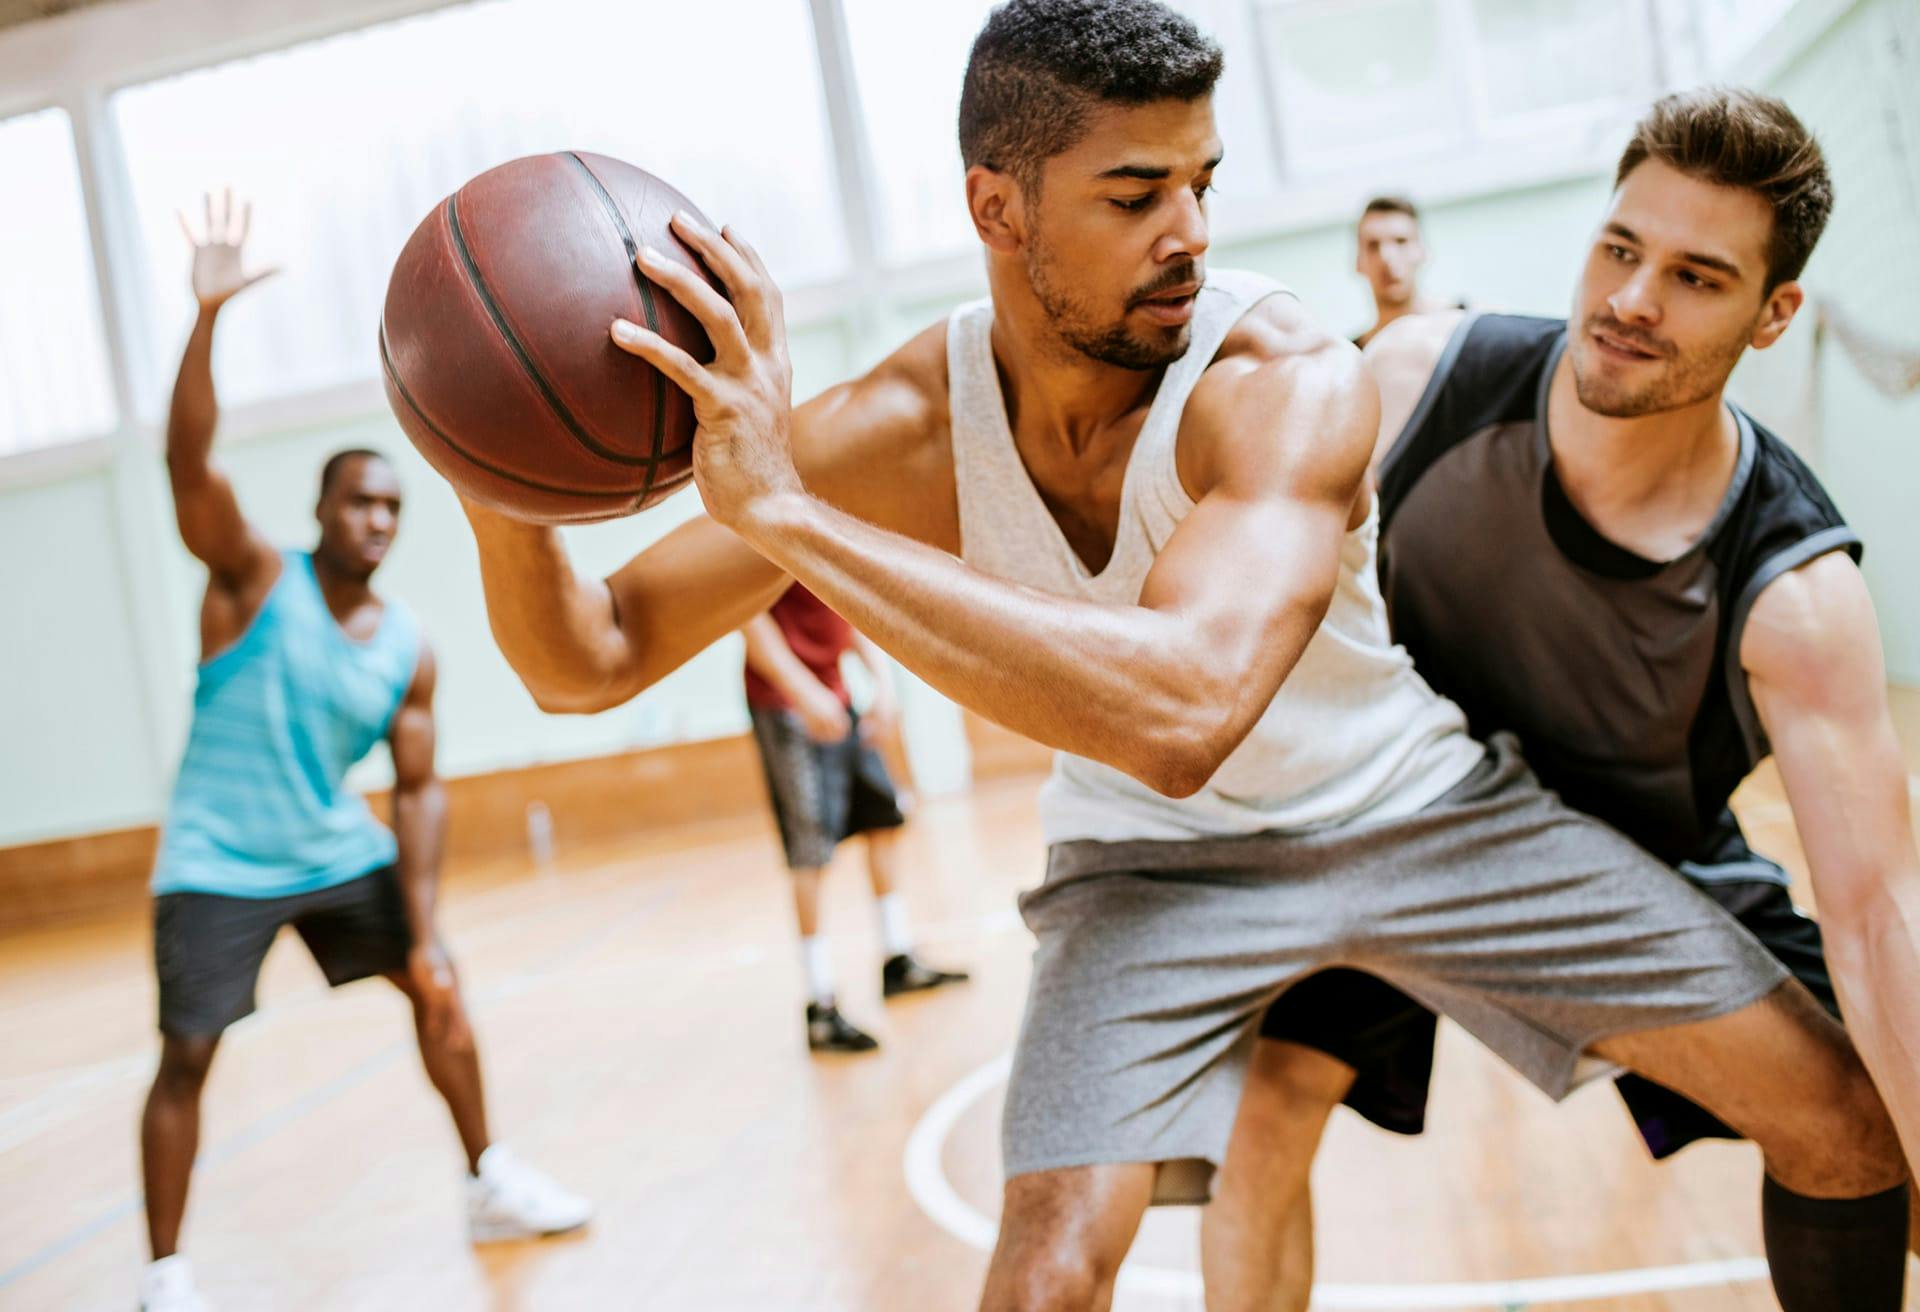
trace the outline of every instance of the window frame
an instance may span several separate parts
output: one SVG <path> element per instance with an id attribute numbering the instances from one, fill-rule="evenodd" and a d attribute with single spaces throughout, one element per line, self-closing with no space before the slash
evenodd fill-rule
<path id="1" fill-rule="evenodd" d="M 131 205 L 131 183 L 108 99 L 128 87 L 477 0 L 339 0 L 325 7 L 296 7 L 279 0 L 231 0 L 220 9 L 176 0 L 151 6 L 85 8 L 0 32 L 0 118 L 55 107 L 68 113 L 80 177 L 118 420 L 112 431 L 0 456 L 0 489 L 31 485 L 109 466 L 118 453 L 156 453 L 161 422 L 139 417 L 163 414 L 172 361 L 155 358 L 140 225 Z M 884 203 L 873 160 L 842 0 L 787 0 L 808 6 L 835 177 L 834 189 L 850 261 L 846 275 L 784 289 L 788 318 L 796 328 L 838 323 L 857 335 L 886 320 L 894 307 L 979 292 L 986 283 L 977 252 L 887 262 L 876 238 Z M 1373 167 L 1393 166 L 1395 181 L 1437 204 L 1606 171 L 1612 153 L 1589 107 L 1577 107 L 1588 141 L 1569 151 L 1564 107 L 1534 112 L 1555 117 L 1515 133 L 1487 126 L 1484 104 L 1462 104 L 1473 160 L 1435 164 L 1400 151 L 1380 155 Z M 1290 166 L 1280 99 L 1265 50 L 1265 13 L 1324 0 L 1241 0 L 1240 30 L 1251 35 L 1265 139 L 1245 147 L 1272 151 L 1278 187 L 1258 194 L 1224 196 L 1215 209 L 1215 240 L 1229 242 L 1278 237 L 1349 218 L 1362 184 L 1355 172 L 1321 173 Z M 223 440 L 232 441 L 317 423 L 368 417 L 385 411 L 383 388 L 374 377 L 271 397 L 223 413 Z M 1820 35 L 1846 0 L 1796 0 L 1737 68 L 1760 62 L 1777 66 Z M 1703 74 L 1697 50 L 1669 53 L 1673 20 L 1648 20 L 1655 93 Z M 1470 0 L 1434 0 L 1454 41 L 1465 32 L 1477 66 Z M 1633 0 L 1643 14 L 1662 15 L 1654 0 Z"/>

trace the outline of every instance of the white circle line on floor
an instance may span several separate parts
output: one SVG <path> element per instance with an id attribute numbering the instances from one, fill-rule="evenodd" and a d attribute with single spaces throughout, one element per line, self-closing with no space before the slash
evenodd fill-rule
<path id="1" fill-rule="evenodd" d="M 1312 1305 L 1320 1309 L 1431 1309 L 1563 1303 L 1764 1280 L 1769 1273 L 1764 1259 L 1738 1258 L 1652 1268 L 1497 1281 L 1408 1284 L 1317 1284 Z M 997 1233 L 996 1223 L 962 1198 L 947 1179 L 942 1162 L 943 1148 L 955 1124 L 973 1103 L 1008 1077 L 1012 1054 L 1002 1054 L 961 1078 L 930 1105 L 910 1134 L 902 1160 L 907 1189 L 920 1209 L 945 1232 L 976 1250 L 992 1251 Z M 1197 1271 L 1147 1266 L 1129 1261 L 1120 1271 L 1120 1287 L 1143 1293 L 1195 1297 L 1203 1290 Z"/>

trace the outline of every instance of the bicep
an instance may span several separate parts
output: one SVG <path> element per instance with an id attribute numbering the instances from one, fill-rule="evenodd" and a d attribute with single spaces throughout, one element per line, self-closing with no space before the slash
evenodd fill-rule
<path id="1" fill-rule="evenodd" d="M 1377 400 L 1356 363 L 1290 379 L 1281 395 L 1263 395 L 1258 384 L 1245 389 L 1239 404 L 1211 418 L 1219 446 L 1195 505 L 1171 535 L 1148 574 L 1139 600 L 1144 607 L 1184 614 L 1206 635 L 1210 649 L 1240 656 L 1248 667 L 1283 677 L 1328 606 L 1337 582 L 1341 548 L 1366 474 L 1368 450 L 1377 424 Z"/>
<path id="2" fill-rule="evenodd" d="M 243 592 L 249 582 L 269 568 L 275 558 L 274 548 L 246 521 L 229 478 L 217 467 L 207 466 L 188 479 L 175 474 L 170 479 L 179 531 L 187 550 L 206 565 L 221 585 Z"/>
<path id="3" fill-rule="evenodd" d="M 1741 647 L 1754 705 L 1771 743 L 1805 848 L 1825 901 L 1847 888 L 1856 891 L 1898 851 L 1911 851 L 1913 841 L 1905 761 L 1889 710 L 1878 626 L 1863 579 L 1850 559 L 1836 555 L 1821 558 L 1771 584 L 1753 608 Z"/>
<path id="4" fill-rule="evenodd" d="M 396 793 L 418 787 L 432 779 L 435 771 L 436 727 L 433 712 L 433 699 L 437 678 L 437 666 L 432 650 L 423 644 L 413 677 L 396 713 L 388 735 L 394 768 Z"/>

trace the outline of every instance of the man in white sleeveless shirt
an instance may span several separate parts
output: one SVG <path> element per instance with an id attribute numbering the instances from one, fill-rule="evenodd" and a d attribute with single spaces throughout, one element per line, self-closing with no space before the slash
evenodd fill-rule
<path id="1" fill-rule="evenodd" d="M 470 506 L 497 641 L 544 708 L 592 712 L 628 699 L 760 611 L 795 577 L 937 689 L 1060 753 L 1042 802 L 1050 869 L 1022 906 L 1039 946 L 1004 1119 L 1005 1203 L 987 1307 L 1102 1307 L 1146 1205 L 1203 1199 L 1224 1162 L 1260 1014 L 1290 983 L 1332 963 L 1362 964 L 1464 1024 L 1553 1096 L 1564 1095 L 1586 1050 L 1683 1089 L 1750 1130 L 1783 1184 L 1824 1197 L 1866 1196 L 1902 1181 L 1897 1144 L 1865 1076 L 1800 987 L 1729 917 L 1615 833 L 1558 805 L 1502 742 L 1484 751 L 1390 641 L 1374 576 L 1375 519 L 1367 472 L 1379 401 L 1357 355 L 1272 282 L 1207 269 L 1206 194 L 1222 154 L 1209 103 L 1222 56 L 1188 21 L 1150 0 L 1015 0 L 995 10 L 973 46 L 959 113 L 968 207 L 985 254 L 992 296 L 926 329 L 864 376 L 793 409 L 779 293 L 747 243 L 680 215 L 674 226 L 728 295 L 643 250 L 639 269 L 701 318 L 716 350 L 708 366 L 624 320 L 612 338 L 683 385 L 699 410 L 695 473 L 706 510 L 602 582 L 576 576 L 556 532 Z M 1208 1273 L 1261 1269 L 1232 1259 L 1265 1239 L 1207 1229 Z M 1212 1306 L 1258 1306 L 1260 1289 L 1212 1288 Z"/>

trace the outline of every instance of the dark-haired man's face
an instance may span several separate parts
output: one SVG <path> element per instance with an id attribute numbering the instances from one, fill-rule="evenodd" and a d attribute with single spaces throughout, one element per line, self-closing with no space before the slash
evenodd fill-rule
<path id="1" fill-rule="evenodd" d="M 1683 407 L 1716 397 L 1746 347 L 1767 347 L 1784 331 L 1802 297 L 1794 282 L 1766 292 L 1767 254 L 1774 220 L 1770 204 L 1756 192 L 1715 185 L 1689 176 L 1655 159 L 1635 167 L 1616 192 L 1594 240 L 1577 287 L 1570 323 L 1570 353 L 1578 397 L 1588 409 L 1611 417 L 1629 418 Z"/>
<path id="2" fill-rule="evenodd" d="M 1209 98 L 1191 102 L 1161 101 L 1138 107 L 1102 107 L 1094 110 L 1086 133 L 1074 147 L 1044 162 L 1038 194 L 1027 198 L 1026 268 L 1034 294 L 1063 341 L 1076 351 L 1107 364 L 1145 371 L 1178 359 L 1188 348 L 1195 297 L 1205 278 L 1204 259 L 1209 242 L 1205 197 L 1221 152 Z"/>
<path id="3" fill-rule="evenodd" d="M 393 467 L 379 457 L 355 456 L 343 460 L 321 495 L 315 512 L 321 531 L 316 552 L 336 574 L 364 580 L 371 577 L 383 561 L 397 529 L 401 506 L 401 489 Z"/>
<path id="4" fill-rule="evenodd" d="M 1413 216 L 1395 211 L 1376 211 L 1362 216 L 1357 231 L 1357 270 L 1368 282 L 1378 305 L 1382 307 L 1401 307 L 1410 304 L 1418 292 L 1418 276 L 1427 258 L 1419 223 Z"/>

